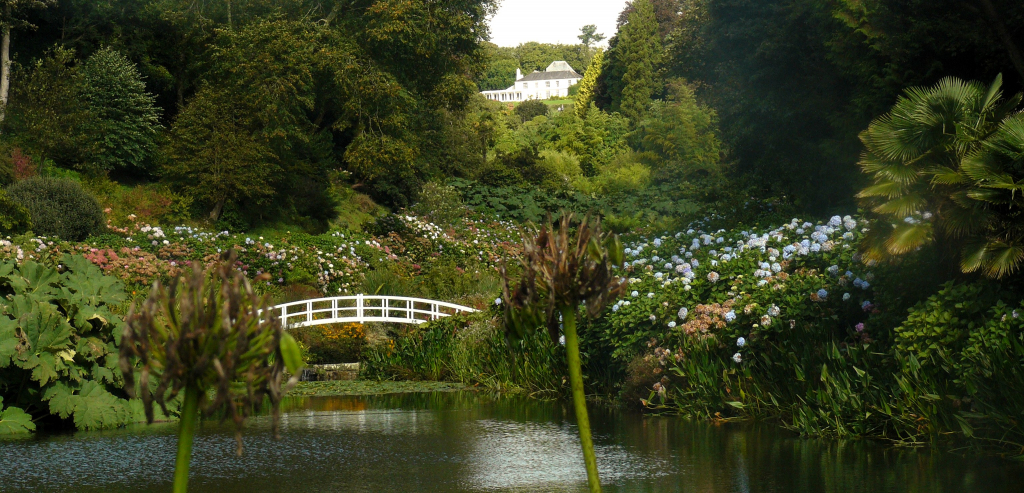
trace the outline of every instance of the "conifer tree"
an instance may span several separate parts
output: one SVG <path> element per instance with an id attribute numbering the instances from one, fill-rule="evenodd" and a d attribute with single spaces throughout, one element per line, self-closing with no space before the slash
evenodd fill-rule
<path id="1" fill-rule="evenodd" d="M 603 51 L 598 49 L 590 63 L 582 80 L 581 80 L 574 104 L 574 111 L 577 117 L 584 118 L 590 105 L 594 101 L 597 82 L 600 75 L 603 61 Z"/>
<path id="2" fill-rule="evenodd" d="M 155 148 L 159 124 L 160 112 L 154 96 L 147 92 L 145 83 L 136 65 L 122 54 L 110 48 L 104 48 L 93 54 L 85 63 L 82 70 L 83 82 L 82 95 L 92 113 L 93 119 L 88 125 L 88 132 L 94 140 L 94 153 L 91 164 L 103 170 L 124 169 L 138 170 L 142 168 Z"/>
<path id="3" fill-rule="evenodd" d="M 620 101 L 613 101 L 613 110 L 618 110 L 634 124 L 641 118 L 649 104 L 658 84 L 656 71 L 662 51 L 658 34 L 658 25 L 650 0 L 637 0 L 633 5 L 635 10 L 629 15 L 627 23 L 618 32 L 617 57 L 625 69 L 622 79 L 622 89 Z"/>

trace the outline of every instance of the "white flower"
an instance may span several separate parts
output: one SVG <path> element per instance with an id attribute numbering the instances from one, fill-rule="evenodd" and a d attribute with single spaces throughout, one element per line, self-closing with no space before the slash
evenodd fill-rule
<path id="1" fill-rule="evenodd" d="M 656 316 L 653 314 L 652 313 L 649 317 L 649 320 L 652 322 L 656 321 Z"/>
<path id="2" fill-rule="evenodd" d="M 744 347 L 746 343 L 746 341 L 744 337 L 739 337 L 736 342 L 737 346 L 740 347 Z"/>
<path id="3" fill-rule="evenodd" d="M 494 303 L 496 306 L 501 305 L 502 301 L 503 300 L 499 297 L 494 300 Z"/>
<path id="4" fill-rule="evenodd" d="M 676 322 L 674 321 L 672 321 L 668 323 L 668 327 L 671 328 L 677 327 L 676 326 Z"/>
<path id="5" fill-rule="evenodd" d="M 779 316 L 781 312 L 780 308 L 776 305 L 772 304 L 767 310 L 767 314 L 773 317 L 777 317 Z"/>
<path id="6" fill-rule="evenodd" d="M 637 297 L 639 295 L 638 291 L 635 291 L 635 290 L 631 292 L 631 296 L 633 297 Z"/>
<path id="7" fill-rule="evenodd" d="M 845 301 L 848 301 L 851 297 L 850 293 L 844 293 L 842 298 L 844 302 Z"/>
<path id="8" fill-rule="evenodd" d="M 733 361 L 738 364 L 742 362 L 742 355 L 738 352 L 732 356 Z"/>
<path id="9" fill-rule="evenodd" d="M 683 308 L 680 308 L 677 314 L 679 319 L 681 320 L 685 320 L 687 318 L 688 314 L 688 309 L 685 307 L 681 307 Z"/>
<path id="10" fill-rule="evenodd" d="M 736 314 L 734 310 L 730 310 L 730 311 L 725 313 L 724 316 L 726 322 L 733 322 L 736 318 Z"/>

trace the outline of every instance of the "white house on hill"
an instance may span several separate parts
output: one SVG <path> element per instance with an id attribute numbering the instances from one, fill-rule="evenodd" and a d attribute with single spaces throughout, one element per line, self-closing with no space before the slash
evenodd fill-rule
<path id="1" fill-rule="evenodd" d="M 481 92 L 487 99 L 505 102 L 514 102 L 532 99 L 547 99 L 553 97 L 564 97 L 568 95 L 569 87 L 576 84 L 582 79 L 581 75 L 574 71 L 566 61 L 555 61 L 548 66 L 544 72 L 536 71 L 523 77 L 520 69 L 516 69 L 516 81 L 514 85 L 504 90 L 494 90 Z"/>

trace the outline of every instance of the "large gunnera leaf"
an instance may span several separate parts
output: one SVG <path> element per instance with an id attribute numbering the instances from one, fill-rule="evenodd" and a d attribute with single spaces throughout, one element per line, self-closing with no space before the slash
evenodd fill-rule
<path id="1" fill-rule="evenodd" d="M 72 330 L 61 313 L 52 304 L 34 301 L 19 294 L 6 309 L 7 314 L 14 317 L 20 329 L 20 334 L 23 345 L 17 348 L 13 360 L 15 365 L 26 370 L 32 370 L 32 378 L 42 386 L 58 378 L 72 360 L 75 354 L 71 342 Z"/>
<path id="2" fill-rule="evenodd" d="M 31 416 L 21 409 L 14 407 L 9 407 L 4 410 L 2 397 L 0 397 L 0 435 L 6 435 L 30 433 L 35 430 L 35 425 L 32 421 Z"/>
<path id="3" fill-rule="evenodd" d="M 49 413 L 65 419 L 73 419 L 79 429 L 89 429 L 119 426 L 132 421 L 133 411 L 129 402 L 115 395 L 124 381 L 117 367 L 117 342 L 124 321 L 110 309 L 125 301 L 123 284 L 103 272 L 83 257 L 64 255 L 59 270 L 29 261 L 19 266 L 15 261 L 0 263 L 0 366 L 12 380 L 25 383 L 7 387 L 6 392 L 18 392 L 12 396 L 24 409 L 12 408 L 4 411 L 1 432 L 23 432 L 35 430 L 32 421 Z M 33 410 L 31 417 L 23 410 Z"/>
<path id="4" fill-rule="evenodd" d="M 87 381 L 79 388 L 75 389 L 60 382 L 54 384 L 44 394 L 43 399 L 49 401 L 50 411 L 64 419 L 73 416 L 76 427 L 83 430 L 107 428 L 121 426 L 131 422 L 134 414 L 127 400 L 121 399 L 112 394 L 102 385 L 94 381 Z"/>
<path id="5" fill-rule="evenodd" d="M 88 332 L 95 328 L 104 328 L 111 331 L 114 318 L 108 307 L 113 304 L 119 304 L 126 299 L 123 283 L 111 276 L 105 276 L 100 269 L 83 257 L 66 255 L 61 260 L 67 270 L 63 275 L 63 284 L 59 297 L 71 324 L 81 333 Z M 114 334 L 116 338 L 120 334 Z"/>

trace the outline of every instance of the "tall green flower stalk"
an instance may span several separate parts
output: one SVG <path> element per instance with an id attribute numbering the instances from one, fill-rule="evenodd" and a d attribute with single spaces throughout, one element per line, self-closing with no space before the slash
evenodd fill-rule
<path id="1" fill-rule="evenodd" d="M 508 336 L 520 339 L 545 325 L 553 342 L 557 342 L 560 335 L 564 336 L 572 395 L 585 462 L 590 492 L 597 493 L 601 490 L 584 392 L 577 328 L 577 312 L 582 306 L 589 317 L 596 318 L 611 301 L 620 296 L 627 288 L 626 280 L 614 275 L 612 269 L 623 262 L 623 249 L 617 235 L 602 235 L 599 221 L 587 217 L 573 230 L 571 214 L 564 214 L 555 231 L 550 228 L 550 220 L 534 234 L 523 234 L 522 275 L 516 287 L 504 267 L 502 272 L 504 280 L 503 290 L 505 327 Z"/>
<path id="2" fill-rule="evenodd" d="M 278 437 L 279 403 L 287 387 L 294 384 L 302 364 L 298 346 L 292 336 L 284 332 L 280 322 L 268 308 L 268 297 L 257 295 L 243 273 L 235 268 L 235 255 L 233 251 L 223 257 L 221 262 L 205 270 L 196 265 L 190 275 L 173 280 L 167 288 L 156 282 L 147 300 L 140 306 L 131 308 L 121 342 L 120 363 L 129 396 L 142 399 L 148 422 L 153 423 L 154 402 L 168 415 L 168 403 L 181 395 L 179 437 L 173 491 L 179 493 L 187 491 L 193 439 L 199 417 L 219 412 L 236 423 L 237 454 L 242 454 L 241 429 L 245 419 L 267 397 L 273 406 L 273 434 Z M 285 367 L 293 376 L 285 383 Z"/>

